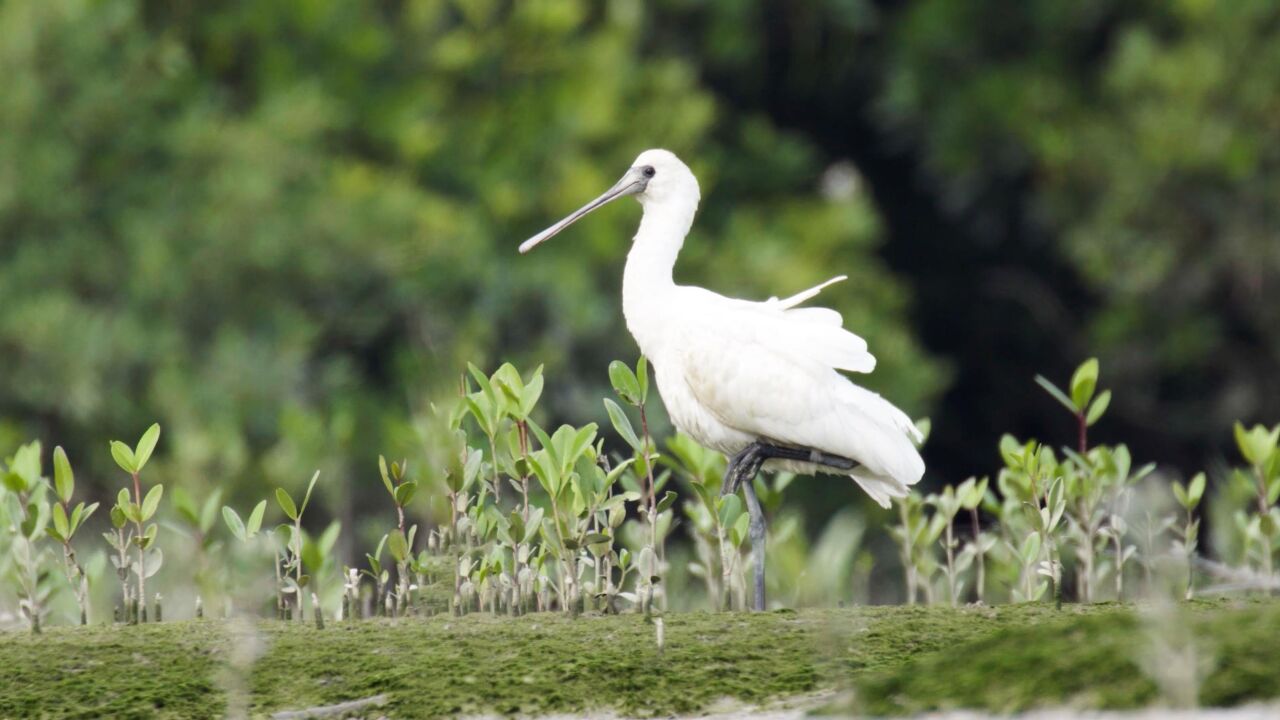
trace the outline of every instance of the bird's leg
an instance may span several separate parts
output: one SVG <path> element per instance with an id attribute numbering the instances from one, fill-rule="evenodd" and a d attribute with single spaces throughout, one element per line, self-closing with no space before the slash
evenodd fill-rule
<path id="1" fill-rule="evenodd" d="M 829 467 L 840 470 L 850 470 L 857 466 L 857 462 L 843 456 L 833 455 L 816 449 L 791 447 L 766 443 L 757 440 L 756 445 L 760 448 L 759 452 L 764 459 L 781 459 L 802 462 Z"/>
<path id="2" fill-rule="evenodd" d="M 758 452 L 760 442 L 749 445 L 730 458 L 728 462 L 722 485 L 721 497 L 736 493 L 738 488 L 742 481 L 742 473 L 744 462 L 752 455 Z"/>
<path id="3" fill-rule="evenodd" d="M 767 532 L 766 519 L 754 488 L 754 477 L 763 461 L 759 454 L 753 454 L 747 462 L 742 464 L 747 465 L 741 474 L 743 491 L 750 518 L 749 531 L 755 568 L 754 577 L 754 610 L 763 612 L 766 606 L 765 591 L 765 577 Z"/>
<path id="4" fill-rule="evenodd" d="M 765 515 L 755 491 L 753 481 L 765 461 L 771 459 L 777 459 L 811 463 L 840 470 L 851 470 L 859 464 L 854 461 L 841 456 L 829 454 L 819 450 L 776 445 L 762 441 L 755 441 L 740 451 L 729 460 L 722 488 L 722 496 L 737 492 L 738 486 L 742 487 L 750 518 L 749 529 L 755 568 L 754 587 L 754 609 L 762 612 L 766 607 L 765 586 L 767 528 Z"/>

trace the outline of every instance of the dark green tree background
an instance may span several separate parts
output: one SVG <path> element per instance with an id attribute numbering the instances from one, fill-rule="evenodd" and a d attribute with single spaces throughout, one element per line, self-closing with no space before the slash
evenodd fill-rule
<path id="1" fill-rule="evenodd" d="M 435 463 L 422 427 L 431 401 L 453 392 L 465 362 L 547 364 L 546 420 L 600 420 L 610 358 L 635 359 L 619 310 L 620 270 L 639 208 L 613 206 L 528 258 L 514 253 L 518 242 L 612 183 L 641 149 L 664 145 L 686 158 L 702 182 L 704 205 L 677 272 L 679 280 L 750 298 L 788 294 L 843 272 L 850 280 L 823 293 L 882 360 L 867 384 L 936 424 L 927 459 L 937 477 L 953 480 L 988 468 L 999 431 L 1066 437 L 1053 408 L 1030 383 L 1034 371 L 1062 376 L 1084 356 L 1097 353 L 1118 400 L 1098 431 L 1134 441 L 1136 455 L 1196 468 L 1228 442 L 1231 419 L 1273 421 L 1280 410 L 1280 10 L 1275 2 L 1034 2 L 826 0 L 822 2 L 312 1 L 291 3 L 110 0 L 7 0 L 0 17 L 0 449 L 32 435 L 66 446 L 91 483 L 112 484 L 106 439 L 133 436 L 155 419 L 167 428 L 157 471 L 195 487 L 225 486 L 238 498 L 259 497 L 269 485 L 300 486 L 317 466 L 326 473 L 319 501 L 348 521 L 375 500 L 377 453 Z"/>

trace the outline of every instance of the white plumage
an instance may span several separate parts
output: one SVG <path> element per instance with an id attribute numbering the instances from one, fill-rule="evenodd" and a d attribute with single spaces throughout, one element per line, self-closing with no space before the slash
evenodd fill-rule
<path id="1" fill-rule="evenodd" d="M 909 417 L 882 397 L 852 383 L 838 371 L 871 372 L 876 364 L 863 339 L 843 328 L 840 313 L 823 307 L 799 307 L 827 286 L 845 279 L 843 275 L 787 298 L 755 302 L 728 298 L 698 287 L 675 285 L 671 272 L 700 201 L 698 184 L 690 170 L 671 152 L 651 149 L 641 154 L 626 175 L 604 196 L 520 246 L 524 253 L 598 206 L 623 195 L 636 195 L 645 211 L 627 260 L 623 288 L 623 307 L 628 327 L 655 370 L 658 389 L 674 425 L 701 444 L 731 456 L 756 441 L 820 451 L 857 461 L 858 466 L 848 471 L 798 461 L 768 460 L 764 469 L 849 475 L 878 503 L 886 507 L 922 477 L 925 466 L 914 444 L 920 437 Z"/>

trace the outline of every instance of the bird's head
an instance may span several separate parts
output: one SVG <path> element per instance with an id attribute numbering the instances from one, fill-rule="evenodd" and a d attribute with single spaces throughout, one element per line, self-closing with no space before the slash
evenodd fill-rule
<path id="1" fill-rule="evenodd" d="M 692 172 L 675 154 L 663 149 L 650 149 L 641 153 L 615 185 L 601 195 L 573 213 L 521 244 L 519 249 L 521 253 L 526 253 L 596 209 L 618 198 L 630 195 L 635 196 L 645 206 L 681 201 L 690 202 L 696 207 L 699 197 L 699 189 L 697 181 Z"/>

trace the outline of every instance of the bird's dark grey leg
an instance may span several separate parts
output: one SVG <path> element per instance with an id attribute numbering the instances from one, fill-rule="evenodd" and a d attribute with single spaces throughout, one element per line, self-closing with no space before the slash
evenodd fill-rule
<path id="1" fill-rule="evenodd" d="M 754 471 L 741 482 L 750 518 L 749 531 L 755 568 L 754 577 L 754 610 L 763 612 L 766 608 L 765 577 L 767 537 L 766 519 L 755 490 L 753 481 L 755 473 Z M 754 459 L 752 470 L 757 470 L 762 460 Z"/>
<path id="2" fill-rule="evenodd" d="M 845 471 L 853 468 L 858 464 L 851 459 L 826 453 L 818 450 L 775 445 L 757 440 L 729 459 L 722 487 L 722 496 L 734 493 L 742 486 L 750 520 L 749 529 L 755 568 L 754 589 L 754 609 L 762 612 L 766 607 L 765 580 L 767 530 L 766 519 L 753 485 L 754 479 L 763 463 L 770 458 L 806 462 Z"/>
<path id="3" fill-rule="evenodd" d="M 759 443 L 752 443 L 729 459 L 722 484 L 721 497 L 736 493 L 738 488 L 742 481 L 742 471 L 749 458 L 758 452 Z"/>

